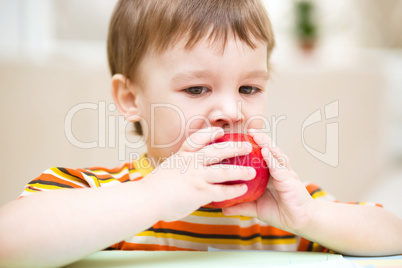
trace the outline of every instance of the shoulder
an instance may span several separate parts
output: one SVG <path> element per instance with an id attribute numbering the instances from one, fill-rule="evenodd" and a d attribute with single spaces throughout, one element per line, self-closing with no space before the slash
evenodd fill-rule
<path id="1" fill-rule="evenodd" d="M 143 154 L 142 156 L 135 160 L 131 162 L 127 162 L 123 163 L 116 167 L 112 168 L 99 167 L 99 166 L 82 169 L 80 170 L 82 171 L 95 176 L 100 177 L 112 177 L 118 179 L 123 182 L 128 181 L 133 181 L 141 179 L 150 173 L 153 169 L 152 165 L 147 160 L 146 154 Z"/>
<path id="2" fill-rule="evenodd" d="M 115 167 L 111 168 L 103 167 L 99 166 L 91 167 L 83 169 L 77 169 L 76 171 L 88 177 L 95 178 L 102 183 L 107 183 L 114 180 L 116 181 L 123 182 L 138 180 L 144 178 L 134 163 L 125 162 Z"/>

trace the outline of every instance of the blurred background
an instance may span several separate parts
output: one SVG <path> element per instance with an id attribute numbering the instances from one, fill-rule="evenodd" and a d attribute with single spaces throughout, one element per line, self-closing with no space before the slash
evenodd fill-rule
<path id="1" fill-rule="evenodd" d="M 290 157 L 292 166 L 303 180 L 317 183 L 341 201 L 367 201 L 381 203 L 402 218 L 402 0 L 361 0 L 311 1 L 265 0 L 265 4 L 270 16 L 277 42 L 272 58 L 272 77 L 270 81 L 267 117 L 271 123 L 268 130 L 279 146 Z M 106 57 L 106 40 L 109 18 L 117 0 L 0 0 L 0 98 L 1 102 L 0 159 L 0 206 L 18 197 L 27 183 L 49 167 L 58 166 L 75 168 L 94 166 L 114 167 L 124 160 L 145 151 L 140 138 L 130 134 L 132 125 L 120 123 L 110 95 L 110 78 Z"/>

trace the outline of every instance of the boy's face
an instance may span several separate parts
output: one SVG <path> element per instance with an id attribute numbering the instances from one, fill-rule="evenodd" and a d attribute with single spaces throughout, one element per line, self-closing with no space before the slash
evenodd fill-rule
<path id="1" fill-rule="evenodd" d="M 178 151 L 186 138 L 195 131 L 212 126 L 224 128 L 225 132 L 245 132 L 251 128 L 261 129 L 265 127 L 264 118 L 266 98 L 266 86 L 268 78 L 267 51 L 266 44 L 260 44 L 254 49 L 241 42 L 234 39 L 229 39 L 223 53 L 218 45 L 211 45 L 206 41 L 200 41 L 192 50 L 187 50 L 180 44 L 161 54 L 147 55 L 140 66 L 141 76 L 141 82 L 137 84 L 136 98 L 143 128 L 148 148 L 148 156 L 157 159 L 165 158 Z"/>

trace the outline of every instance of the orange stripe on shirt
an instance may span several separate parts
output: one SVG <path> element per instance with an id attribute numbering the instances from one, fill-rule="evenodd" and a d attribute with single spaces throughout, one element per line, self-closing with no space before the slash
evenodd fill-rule
<path id="1" fill-rule="evenodd" d="M 167 229 L 171 229 L 188 232 L 193 232 L 195 231 L 200 234 L 212 234 L 231 235 L 236 234 L 245 237 L 253 235 L 258 233 L 263 236 L 267 236 L 267 235 L 275 237 L 275 236 L 282 237 L 292 235 L 291 233 L 287 232 L 271 226 L 262 226 L 258 224 L 243 228 L 238 225 L 212 225 L 200 223 L 201 224 L 181 221 L 174 222 L 167 223 L 163 222 L 159 222 L 152 227 L 154 228 Z"/>
<path id="2" fill-rule="evenodd" d="M 84 188 L 80 186 L 74 183 L 73 183 L 67 179 L 61 179 L 53 175 L 44 173 L 45 174 L 42 174 L 37 178 L 28 184 L 34 184 L 36 183 L 41 184 L 40 181 L 52 182 L 60 184 L 69 186 L 73 188 Z M 84 180 L 83 182 L 85 182 Z"/>
<path id="3" fill-rule="evenodd" d="M 123 241 L 112 246 L 111 249 L 122 250 L 135 250 L 156 251 L 197 251 L 193 249 L 183 248 L 172 246 L 165 245 L 151 244 L 141 244 L 127 243 Z"/>
<path id="4" fill-rule="evenodd" d="M 315 184 L 311 183 L 310 182 L 307 186 L 306 184 L 306 189 L 307 189 L 310 195 L 315 191 L 320 189 L 320 187 Z"/>

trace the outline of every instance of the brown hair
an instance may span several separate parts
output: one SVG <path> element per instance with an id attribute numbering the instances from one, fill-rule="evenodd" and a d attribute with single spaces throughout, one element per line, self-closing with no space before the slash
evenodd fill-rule
<path id="1" fill-rule="evenodd" d="M 268 58 L 274 46 L 274 38 L 269 19 L 264 7 L 259 0 L 119 0 L 112 16 L 110 24 L 107 47 L 109 66 L 112 75 L 119 73 L 131 79 L 137 79 L 137 70 L 140 63 L 145 54 L 150 51 L 158 53 L 162 53 L 182 40 L 187 40 L 185 48 L 190 49 L 199 41 L 205 37 L 214 42 L 220 41 L 223 49 L 230 34 L 242 41 L 252 48 L 256 47 L 256 42 L 267 42 Z M 140 123 L 136 121 L 135 125 L 137 134 L 142 135 L 142 129 Z"/>

